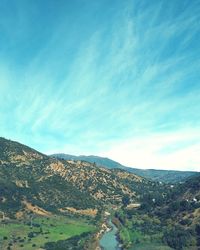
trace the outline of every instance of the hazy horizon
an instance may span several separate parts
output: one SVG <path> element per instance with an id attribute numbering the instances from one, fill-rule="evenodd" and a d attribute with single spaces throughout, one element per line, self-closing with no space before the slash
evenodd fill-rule
<path id="1" fill-rule="evenodd" d="M 8 1 L 2 0 L 0 6 L 0 136 L 18 141 L 42 152 L 48 154 L 60 152 L 75 155 L 97 155 L 110 158 L 126 166 L 141 168 L 145 168 L 198 171 L 200 163 L 200 118 L 199 114 L 200 106 L 200 56 L 200 25 L 200 2 L 196 0 L 192 1 L 184 0 L 171 1 L 157 0 L 152 1 L 108 0 L 97 1 L 89 0 L 60 1 L 52 0 L 35 1 L 15 0 Z"/>

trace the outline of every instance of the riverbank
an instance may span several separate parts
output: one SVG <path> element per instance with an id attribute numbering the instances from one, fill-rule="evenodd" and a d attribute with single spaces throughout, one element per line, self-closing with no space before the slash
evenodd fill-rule
<path id="1" fill-rule="evenodd" d="M 99 240 L 99 248 L 94 249 L 96 250 L 120 250 L 119 243 L 117 235 L 118 234 L 118 230 L 117 226 L 113 223 L 111 219 L 111 215 L 109 212 L 105 212 L 104 214 L 103 223 L 102 223 L 100 231 L 97 234 L 97 236 Z"/>

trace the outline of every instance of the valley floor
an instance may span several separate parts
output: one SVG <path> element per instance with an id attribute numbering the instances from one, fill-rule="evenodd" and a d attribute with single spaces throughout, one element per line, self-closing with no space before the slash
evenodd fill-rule
<path id="1" fill-rule="evenodd" d="M 46 249 L 53 249 L 54 246 L 50 244 L 48 245 L 49 242 L 63 241 L 73 237 L 92 232 L 96 228 L 94 226 L 83 219 L 71 219 L 66 217 L 58 216 L 51 217 L 38 217 L 33 219 L 33 222 L 29 221 L 15 221 L 15 220 L 0 224 L 0 250 L 26 250 L 43 249 L 44 245 Z"/>

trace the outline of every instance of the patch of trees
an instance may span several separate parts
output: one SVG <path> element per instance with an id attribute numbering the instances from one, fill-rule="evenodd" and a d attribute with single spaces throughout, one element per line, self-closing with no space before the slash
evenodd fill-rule
<path id="1" fill-rule="evenodd" d="M 181 227 L 177 226 L 176 227 L 169 230 L 167 230 L 164 232 L 163 241 L 169 245 L 171 247 L 178 250 L 185 249 L 183 248 L 192 245 L 193 233 L 191 230 L 187 230 Z"/>
<path id="2" fill-rule="evenodd" d="M 90 233 L 86 232 L 84 233 L 80 234 L 82 235 L 72 237 L 66 240 L 60 240 L 56 242 L 49 242 L 45 243 L 44 248 L 47 250 L 71 250 L 82 250 L 85 242 L 89 237 L 90 235 Z"/>
<path id="3" fill-rule="evenodd" d="M 124 195 L 122 198 L 122 203 L 125 208 L 130 202 L 130 199 L 129 195 Z"/>

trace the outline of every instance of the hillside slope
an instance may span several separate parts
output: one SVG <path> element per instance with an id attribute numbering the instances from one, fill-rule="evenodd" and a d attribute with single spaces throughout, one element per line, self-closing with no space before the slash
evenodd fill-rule
<path id="1" fill-rule="evenodd" d="M 99 204 L 90 196 L 88 192 L 81 191 L 75 186 L 61 176 L 60 171 L 65 169 L 65 166 L 59 161 L 55 159 L 52 159 L 30 148 L 19 143 L 0 138 L 0 210 L 11 214 L 27 207 L 27 204 L 33 204 L 50 211 L 56 211 L 63 207 L 69 206 L 81 208 L 95 207 Z"/>
<path id="2" fill-rule="evenodd" d="M 128 196 L 130 200 L 134 202 L 139 200 L 142 195 L 150 190 L 156 190 L 156 184 L 143 178 L 120 169 L 109 169 L 98 167 L 94 164 L 88 162 L 60 160 L 42 154 L 33 149 L 19 143 L 0 138 L 0 210 L 9 213 L 16 212 L 22 209 L 26 209 L 28 204 L 32 204 L 48 211 L 57 212 L 68 207 L 72 207 L 76 209 L 84 209 L 101 207 L 109 203 L 110 204 L 120 205 L 124 196 Z"/>
<path id="3" fill-rule="evenodd" d="M 145 169 L 141 169 L 128 167 L 124 166 L 119 163 L 108 158 L 107 158 L 96 156 L 90 155 L 92 156 L 83 156 L 85 155 L 77 156 L 65 154 L 54 154 L 50 156 L 58 159 L 73 160 L 88 161 L 86 162 L 94 163 L 98 166 L 103 166 L 109 169 L 115 169 L 117 168 L 125 170 L 142 177 L 150 179 L 154 181 L 161 181 L 167 183 L 174 183 L 181 182 L 185 180 L 189 177 L 200 175 L 200 173 L 191 171 L 185 171 L 165 170 Z"/>
<path id="4" fill-rule="evenodd" d="M 71 160 L 80 161 L 86 161 L 92 163 L 94 163 L 99 166 L 103 166 L 109 169 L 121 168 L 122 169 L 125 167 L 119 163 L 108 158 L 101 157 L 92 155 L 87 156 L 83 155 L 78 156 L 66 154 L 62 154 L 63 153 L 59 154 L 53 154 L 49 156 L 59 159 Z"/>
<path id="5" fill-rule="evenodd" d="M 2 218 L 16 218 L 17 223 L 19 222 L 18 218 L 20 214 L 24 214 L 24 221 L 28 218 L 31 220 L 32 213 L 48 216 L 53 215 L 57 216 L 70 215 L 80 213 L 89 213 L 95 215 L 105 209 L 105 207 L 116 208 L 115 213 L 115 220 L 119 224 L 120 238 L 126 249 L 133 249 L 138 246 L 139 250 L 143 243 L 148 247 L 149 244 L 166 244 L 173 249 L 198 249 L 200 239 L 198 235 L 200 219 L 200 176 L 191 177 L 181 184 L 177 183 L 173 185 L 160 182 L 152 181 L 120 168 L 113 168 L 109 169 L 87 161 L 59 159 L 47 156 L 20 143 L 0 138 L 0 221 Z M 139 204 L 138 208 L 135 207 L 136 203 Z"/>
<path id="6" fill-rule="evenodd" d="M 128 207 L 122 210 L 116 211 L 116 221 L 120 229 L 119 235 L 125 249 L 159 249 L 196 250 L 200 249 L 200 176 L 198 176 L 189 178 L 185 183 L 175 185 L 174 187 L 172 184 L 170 189 L 162 190 L 158 188 L 156 192 L 149 192 L 141 202 L 141 206 L 137 209 Z"/>

